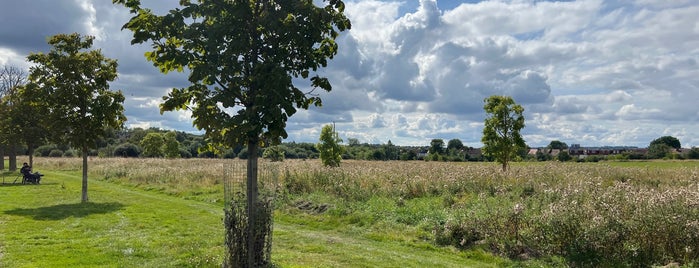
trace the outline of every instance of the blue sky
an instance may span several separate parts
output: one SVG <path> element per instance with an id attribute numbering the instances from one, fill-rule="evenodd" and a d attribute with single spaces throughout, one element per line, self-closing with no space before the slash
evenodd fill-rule
<path id="1" fill-rule="evenodd" d="M 339 37 L 339 54 L 322 73 L 333 83 L 333 91 L 322 95 L 324 106 L 297 113 L 288 122 L 289 141 L 317 142 L 322 125 L 334 122 L 342 139 L 355 138 L 362 142 L 407 145 L 428 145 L 432 138 L 450 139 L 457 138 L 470 146 L 480 147 L 483 118 L 483 99 L 490 95 L 509 95 L 525 107 L 526 126 L 522 133 L 529 146 L 545 146 L 553 139 L 585 146 L 624 145 L 644 147 L 657 137 L 669 135 L 679 138 L 684 147 L 699 146 L 699 65 L 699 2 L 691 0 L 583 1 L 530 1 L 526 0 L 478 1 L 417 0 L 403 1 L 346 0 L 346 12 L 354 27 Z M 32 0 L 28 1 L 3 1 L 0 13 L 0 64 L 29 68 L 25 60 L 29 52 L 47 51 L 46 37 L 53 34 L 75 32 L 97 36 L 95 47 L 119 62 L 119 78 L 111 87 L 122 90 L 127 98 L 125 109 L 129 127 L 155 127 L 195 132 L 187 112 L 170 112 L 160 115 L 158 105 L 170 88 L 187 85 L 184 74 L 163 75 L 142 57 L 147 46 L 130 46 L 131 32 L 119 30 L 130 17 L 127 10 L 108 1 L 74 0 Z M 148 2 L 156 10 L 166 10 L 176 7 L 178 0 Z"/>

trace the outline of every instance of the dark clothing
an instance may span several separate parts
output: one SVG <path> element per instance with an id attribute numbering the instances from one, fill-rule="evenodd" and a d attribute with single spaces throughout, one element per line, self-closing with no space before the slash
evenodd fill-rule
<path id="1" fill-rule="evenodd" d="M 20 172 L 23 176 L 23 183 L 32 183 L 39 184 L 42 174 L 38 173 L 32 173 L 31 171 L 31 167 L 27 165 L 25 165 L 21 168 Z"/>

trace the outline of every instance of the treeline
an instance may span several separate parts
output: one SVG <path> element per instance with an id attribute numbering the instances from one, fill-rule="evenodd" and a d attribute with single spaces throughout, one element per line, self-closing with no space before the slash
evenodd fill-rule
<path id="1" fill-rule="evenodd" d="M 130 128 L 120 130 L 108 129 L 102 138 L 98 139 L 94 149 L 89 150 L 88 154 L 92 156 L 107 157 L 151 157 L 174 158 L 236 158 L 247 159 L 248 155 L 246 146 L 240 145 L 229 148 L 215 148 L 206 141 L 203 135 L 188 133 L 180 131 L 163 130 L 158 128 Z M 390 140 L 384 144 L 376 144 L 360 143 L 357 139 L 349 138 L 342 155 L 342 159 L 373 160 L 421 160 L 444 161 L 481 161 L 480 156 L 469 157 L 468 150 L 474 150 L 469 147 L 464 147 L 458 139 L 450 140 L 447 148 L 441 139 L 435 139 L 430 146 L 396 146 Z M 285 142 L 279 145 L 262 147 L 258 156 L 269 158 L 280 159 L 319 159 L 319 152 L 315 143 L 305 142 Z M 52 157 L 75 157 L 80 156 L 81 152 L 67 144 L 48 143 L 39 146 L 33 150 L 33 156 Z M 25 144 L 17 146 L 18 154 L 23 155 L 29 154 L 29 150 Z"/>

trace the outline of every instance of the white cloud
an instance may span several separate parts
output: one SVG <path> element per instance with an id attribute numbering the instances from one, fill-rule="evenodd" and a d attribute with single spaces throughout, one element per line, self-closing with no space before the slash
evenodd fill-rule
<path id="1" fill-rule="evenodd" d="M 459 138 L 469 146 L 479 146 L 483 117 L 483 99 L 494 94 L 508 94 L 525 107 L 526 127 L 523 131 L 529 145 L 545 145 L 554 139 L 586 145 L 627 145 L 646 146 L 651 140 L 667 133 L 678 136 L 684 145 L 698 145 L 699 117 L 695 103 L 699 98 L 699 25 L 695 17 L 699 12 L 699 3 L 691 0 L 666 1 L 654 0 L 503 1 L 459 2 L 455 4 L 446 0 L 397 1 L 347 0 L 346 14 L 352 20 L 352 29 L 338 38 L 339 53 L 320 74 L 328 77 L 333 85 L 331 93 L 316 92 L 323 100 L 323 107 L 298 112 L 288 122 L 289 140 L 316 142 L 321 126 L 335 121 L 342 137 L 358 138 L 361 142 L 427 145 L 432 138 Z M 8 2 L 0 12 L 0 64 L 27 66 L 23 61 L 29 51 L 47 51 L 46 36 L 61 32 L 77 32 L 98 36 L 94 45 L 109 57 L 119 59 L 119 77 L 111 87 L 121 89 L 127 97 L 126 113 L 132 125 L 192 129 L 188 112 L 168 112 L 161 116 L 157 104 L 170 88 L 187 86 L 186 74 L 163 75 L 142 57 L 148 46 L 130 46 L 131 32 L 119 30 L 130 16 L 128 11 L 107 1 L 52 1 Z M 147 2 L 160 15 L 176 5 L 177 0 Z M 307 82 L 298 82 L 299 87 L 308 88 Z M 6 23 L 21 19 L 27 23 Z"/>

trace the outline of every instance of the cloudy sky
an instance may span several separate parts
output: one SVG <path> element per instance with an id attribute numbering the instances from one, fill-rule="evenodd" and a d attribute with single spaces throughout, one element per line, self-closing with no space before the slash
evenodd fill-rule
<path id="1" fill-rule="evenodd" d="M 297 113 L 288 122 L 289 141 L 317 142 L 322 125 L 334 122 L 342 139 L 355 138 L 361 142 L 406 145 L 428 145 L 431 139 L 460 139 L 466 145 L 479 147 L 484 118 L 483 99 L 491 95 L 510 95 L 525 108 L 526 126 L 522 133 L 529 146 L 546 146 L 552 139 L 587 146 L 624 145 L 646 147 L 652 139 L 666 135 L 678 137 L 684 147 L 699 146 L 699 2 L 694 0 L 612 0 L 550 1 L 516 0 L 487 1 L 423 0 L 346 0 L 346 15 L 352 20 L 352 29 L 339 37 L 339 54 L 322 73 L 329 78 L 333 86 L 332 92 L 322 95 L 324 106 Z M 106 0 L 0 0 L 0 64 L 29 69 L 25 59 L 29 53 L 50 50 L 45 40 L 50 35 L 75 32 L 96 36 L 95 48 L 119 62 L 119 78 L 111 85 L 126 95 L 125 110 L 129 127 L 155 127 L 195 132 L 187 112 L 170 112 L 160 115 L 158 105 L 170 88 L 186 86 L 185 74 L 162 74 L 142 57 L 148 46 L 130 46 L 131 32 L 119 29 L 131 17 L 127 10 Z M 177 7 L 178 0 L 143 0 L 158 13 Z"/>

